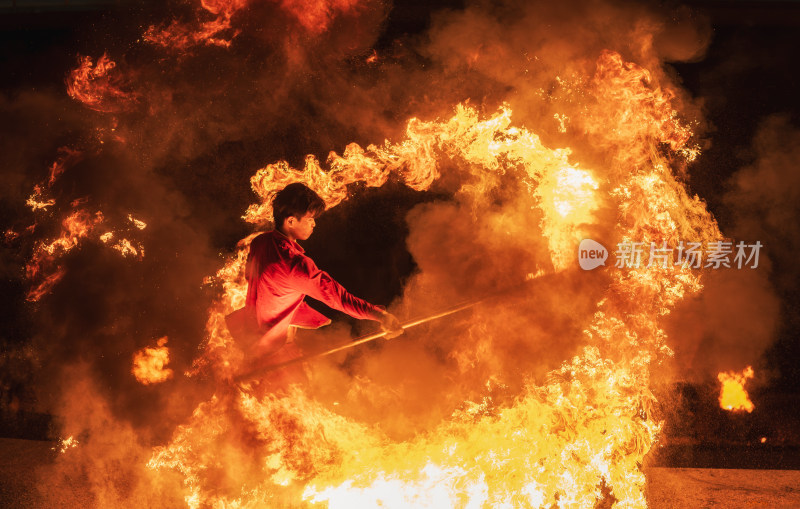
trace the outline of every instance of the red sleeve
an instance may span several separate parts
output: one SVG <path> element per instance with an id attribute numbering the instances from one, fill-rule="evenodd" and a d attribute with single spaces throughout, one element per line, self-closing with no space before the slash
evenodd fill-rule
<path id="1" fill-rule="evenodd" d="M 327 273 L 319 269 L 309 257 L 300 255 L 292 264 L 291 277 L 295 287 L 307 295 L 322 302 L 332 308 L 343 312 L 355 318 L 362 319 L 375 319 L 374 315 L 380 308 L 351 294 Z"/>
<path id="2" fill-rule="evenodd" d="M 248 286 L 245 306 L 256 306 L 257 296 L 258 278 L 262 270 L 262 262 L 264 254 L 265 235 L 260 235 L 254 239 L 251 243 L 245 267 L 245 277 L 248 283 Z"/>

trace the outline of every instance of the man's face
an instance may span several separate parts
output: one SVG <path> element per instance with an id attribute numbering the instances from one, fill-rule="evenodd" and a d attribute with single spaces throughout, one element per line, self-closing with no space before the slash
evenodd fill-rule
<path id="1" fill-rule="evenodd" d="M 286 223 L 286 232 L 289 237 L 298 240 L 307 240 L 313 232 L 315 225 L 315 219 L 312 213 L 308 212 L 303 217 L 299 218 L 292 216 L 288 217 Z"/>

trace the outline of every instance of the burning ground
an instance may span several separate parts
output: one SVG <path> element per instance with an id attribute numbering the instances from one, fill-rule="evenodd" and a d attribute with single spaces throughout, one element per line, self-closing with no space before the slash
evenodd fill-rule
<path id="1" fill-rule="evenodd" d="M 700 104 L 689 96 L 666 63 L 701 59 L 710 38 L 708 26 L 687 9 L 661 13 L 629 4 L 595 2 L 553 7 L 479 4 L 434 12 L 429 25 L 412 36 L 392 33 L 391 7 L 377 2 L 269 2 L 233 0 L 175 3 L 163 17 L 104 20 L 99 32 L 121 26 L 118 36 L 78 54 L 59 91 L 19 92 L 3 98 L 3 110 L 20 128 L 4 141 L 6 203 L 17 220 L 6 229 L 6 272 L 25 266 L 25 295 L 32 339 L 3 358 L 36 370 L 19 378 L 35 387 L 41 407 L 59 418 L 56 432 L 65 445 L 56 464 L 41 476 L 53 485 L 88 482 L 95 505 L 181 507 L 589 507 L 646 507 L 644 465 L 663 437 L 665 393 L 673 380 L 742 370 L 754 362 L 773 337 L 781 303 L 764 272 L 713 271 L 678 265 L 580 271 L 576 245 L 586 237 L 613 247 L 622 242 L 707 244 L 727 239 L 703 200 L 686 190 L 693 163 L 707 143 Z M 305 182 L 324 197 L 329 209 L 306 247 L 314 259 L 356 294 L 387 306 L 401 318 L 424 316 L 458 302 L 500 294 L 467 312 L 411 330 L 397 340 L 367 346 L 309 365 L 311 382 L 285 393 L 265 394 L 253 383 L 232 383 L 245 358 L 224 327 L 223 317 L 244 302 L 243 263 L 252 232 L 268 227 L 273 193 L 294 180 Z M 340 320 L 330 329 L 305 338 L 308 349 L 337 344 L 369 327 Z M 787 164 L 768 149 L 770 157 L 742 172 L 729 196 L 746 193 L 753 181 Z M 734 234 L 749 235 L 760 227 L 740 220 Z M 725 346 L 744 337 L 749 349 L 735 351 Z"/>

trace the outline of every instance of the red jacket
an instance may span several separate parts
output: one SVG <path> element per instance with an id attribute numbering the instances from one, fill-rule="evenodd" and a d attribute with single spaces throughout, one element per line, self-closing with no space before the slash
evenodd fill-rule
<path id="1" fill-rule="evenodd" d="M 251 244 L 246 267 L 246 276 L 248 283 L 246 306 L 255 306 L 258 323 L 267 332 L 255 347 L 256 349 L 273 350 L 275 346 L 284 342 L 290 325 L 306 328 L 317 328 L 329 324 L 331 320 L 303 302 L 306 295 L 322 302 L 332 308 L 359 319 L 373 319 L 379 308 L 351 294 L 328 274 L 318 268 L 311 258 L 305 255 L 302 247 L 277 231 L 271 231 L 255 237 Z"/>

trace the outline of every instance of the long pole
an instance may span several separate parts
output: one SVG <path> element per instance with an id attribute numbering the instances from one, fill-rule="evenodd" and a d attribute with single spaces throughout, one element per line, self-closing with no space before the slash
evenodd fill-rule
<path id="1" fill-rule="evenodd" d="M 343 345 L 320 352 L 303 356 L 283 362 L 258 368 L 238 376 L 233 380 L 237 383 L 246 382 L 260 375 L 292 365 L 323 357 L 367 343 L 386 336 L 387 331 L 382 331 L 360 337 Z M 541 278 L 543 276 L 537 276 L 522 283 L 476 300 L 466 302 L 425 317 L 406 322 L 401 325 L 404 330 L 466 310 L 493 298 L 507 294 L 524 287 L 530 282 Z"/>

